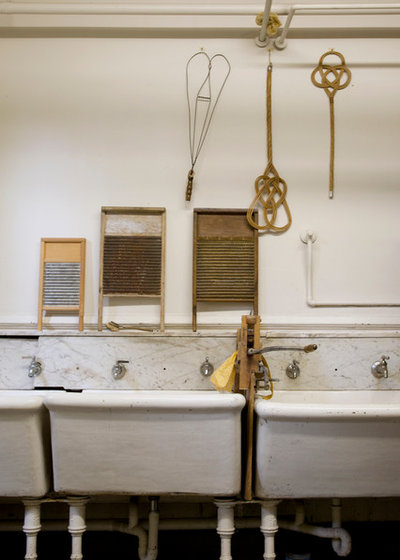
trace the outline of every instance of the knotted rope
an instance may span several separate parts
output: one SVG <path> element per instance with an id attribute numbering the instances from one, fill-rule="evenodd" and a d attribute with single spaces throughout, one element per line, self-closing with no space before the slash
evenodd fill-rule
<path id="1" fill-rule="evenodd" d="M 272 70 L 272 65 L 270 62 L 267 68 L 266 112 L 267 144 L 267 153 L 268 161 L 267 166 L 263 174 L 256 178 L 255 183 L 255 188 L 256 194 L 247 212 L 247 219 L 250 226 L 260 231 L 265 231 L 269 230 L 273 232 L 280 233 L 288 230 L 292 222 L 291 214 L 286 200 L 287 188 L 286 182 L 280 176 L 272 162 L 272 123 L 271 100 Z M 264 225 L 259 225 L 253 218 L 254 213 L 258 204 L 262 205 L 263 213 Z M 286 214 L 287 220 L 286 224 L 281 226 L 275 225 L 279 208 L 282 206 Z"/>
<path id="2" fill-rule="evenodd" d="M 319 60 L 318 66 L 314 69 L 311 75 L 312 82 L 315 86 L 323 89 L 329 98 L 330 114 L 330 160 L 329 183 L 329 198 L 333 198 L 334 184 L 334 164 L 335 142 L 334 109 L 334 97 L 337 91 L 346 88 L 349 84 L 351 80 L 351 72 L 346 65 L 345 60 L 342 54 L 331 49 L 331 50 L 323 54 Z M 340 60 L 340 64 L 330 64 L 324 63 L 325 58 L 331 55 L 337 56 Z M 317 79 L 317 73 L 319 77 L 319 82 Z"/>
<path id="3" fill-rule="evenodd" d="M 273 37 L 277 32 L 281 26 L 282 25 L 280 20 L 277 14 L 272 12 L 270 12 L 269 17 L 267 24 L 266 32 L 269 37 Z M 264 12 L 260 12 L 256 17 L 256 23 L 257 25 L 262 26 L 264 16 Z"/>

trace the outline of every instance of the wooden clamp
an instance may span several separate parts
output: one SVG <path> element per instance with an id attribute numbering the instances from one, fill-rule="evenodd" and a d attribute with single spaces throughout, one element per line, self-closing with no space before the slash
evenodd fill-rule
<path id="1" fill-rule="evenodd" d="M 238 391 L 243 393 L 247 402 L 247 412 L 244 444 L 245 454 L 243 492 L 243 496 L 245 500 L 252 500 L 253 463 L 254 413 L 255 386 L 258 369 L 258 363 L 259 357 L 256 355 L 248 355 L 248 348 L 260 349 L 260 317 L 257 315 L 242 316 L 241 328 L 238 331 L 238 377 L 235 384 Z"/>

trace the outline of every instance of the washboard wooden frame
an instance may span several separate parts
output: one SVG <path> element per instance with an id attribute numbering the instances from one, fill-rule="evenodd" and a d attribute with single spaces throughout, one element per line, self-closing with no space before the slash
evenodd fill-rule
<path id="1" fill-rule="evenodd" d="M 104 297 L 159 298 L 160 302 L 160 331 L 164 331 L 165 321 L 165 243 L 166 213 L 165 208 L 143 207 L 101 207 L 101 235 L 98 314 L 98 330 L 102 331 Z"/>
<path id="2" fill-rule="evenodd" d="M 79 324 L 78 328 L 81 332 L 84 327 L 84 293 L 86 246 L 86 238 L 41 238 L 39 287 L 38 310 L 38 331 L 43 329 L 43 313 L 47 311 L 60 312 L 78 312 Z"/>
<path id="3" fill-rule="evenodd" d="M 197 314 L 199 302 L 248 302 L 252 304 L 254 314 L 258 314 L 258 232 L 249 225 L 246 217 L 247 209 L 206 209 L 194 209 L 193 242 L 193 258 L 192 327 L 193 331 L 197 331 Z M 257 221 L 257 212 L 253 217 Z"/>

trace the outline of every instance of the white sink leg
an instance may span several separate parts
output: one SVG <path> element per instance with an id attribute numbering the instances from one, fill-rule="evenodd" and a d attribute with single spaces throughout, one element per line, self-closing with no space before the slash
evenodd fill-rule
<path id="1" fill-rule="evenodd" d="M 221 553 L 220 560 L 232 560 L 231 549 L 231 539 L 235 531 L 234 520 L 234 514 L 235 500 L 220 500 L 216 499 L 215 503 L 217 507 L 217 532 L 221 540 Z"/>
<path id="2" fill-rule="evenodd" d="M 68 530 L 71 536 L 71 560 L 82 560 L 83 557 L 82 552 L 82 536 L 86 529 L 85 515 L 86 511 L 86 505 L 88 501 L 88 498 L 72 497 L 68 497 L 67 502 L 69 506 L 69 521 Z"/>
<path id="3" fill-rule="evenodd" d="M 26 549 L 25 560 L 37 560 L 37 536 L 41 528 L 40 517 L 40 512 L 41 500 L 35 499 L 27 499 L 23 501 L 25 508 L 23 531 L 26 536 Z"/>
<path id="4" fill-rule="evenodd" d="M 260 529 L 264 536 L 264 551 L 263 560 L 275 560 L 276 557 L 275 552 L 275 534 L 278 530 L 277 517 L 277 507 L 280 501 L 281 500 L 269 500 L 261 502 L 261 525 Z"/>

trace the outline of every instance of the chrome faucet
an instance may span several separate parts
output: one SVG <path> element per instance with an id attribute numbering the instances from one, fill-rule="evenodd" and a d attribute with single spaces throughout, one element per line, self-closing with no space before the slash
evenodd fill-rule
<path id="1" fill-rule="evenodd" d="M 116 380 L 123 378 L 126 372 L 126 368 L 125 364 L 130 362 L 127 360 L 117 360 L 113 367 L 112 368 L 112 377 Z"/>
<path id="2" fill-rule="evenodd" d="M 214 373 L 214 368 L 213 364 L 209 362 L 209 358 L 207 356 L 200 367 L 200 373 L 204 376 L 206 377 L 212 375 L 213 371 Z"/>
<path id="3" fill-rule="evenodd" d="M 372 374 L 377 378 L 388 378 L 388 369 L 387 362 L 390 358 L 389 356 L 385 356 L 383 355 L 380 360 L 377 361 L 372 364 L 371 369 Z"/>
<path id="4" fill-rule="evenodd" d="M 42 370 L 42 364 L 38 358 L 37 360 L 35 356 L 22 356 L 23 359 L 31 359 L 31 360 L 28 371 L 28 377 L 35 377 L 41 374 Z"/>
<path id="5" fill-rule="evenodd" d="M 297 379 L 297 378 L 300 374 L 300 370 L 299 363 L 298 361 L 294 359 L 287 367 L 286 370 L 286 375 L 291 379 Z"/>

